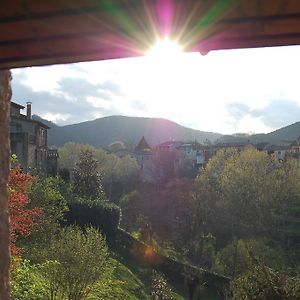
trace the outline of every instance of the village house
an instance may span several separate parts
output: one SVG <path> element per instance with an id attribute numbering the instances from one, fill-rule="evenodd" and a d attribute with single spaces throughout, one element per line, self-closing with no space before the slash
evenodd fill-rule
<path id="1" fill-rule="evenodd" d="M 265 146 L 263 150 L 266 151 L 267 151 L 268 154 L 274 154 L 277 159 L 280 160 L 284 160 L 291 152 L 291 147 L 286 145 L 275 145 L 269 144 Z"/>
<path id="2" fill-rule="evenodd" d="M 42 122 L 32 119 L 32 102 L 26 102 L 26 115 L 20 113 L 25 107 L 12 101 L 11 103 L 10 137 L 11 141 L 11 153 L 17 155 L 18 161 L 24 171 L 29 171 L 35 174 L 41 173 L 53 175 L 57 173 L 57 163 L 58 153 L 56 149 L 49 149 L 47 143 L 47 136 L 49 127 Z"/>

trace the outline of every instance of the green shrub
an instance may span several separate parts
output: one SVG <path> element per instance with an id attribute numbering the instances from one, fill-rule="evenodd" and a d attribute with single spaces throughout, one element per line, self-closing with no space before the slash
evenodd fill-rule
<path id="1" fill-rule="evenodd" d="M 231 284 L 231 287 L 233 295 L 233 300 L 238 300 L 242 299 L 249 300 L 255 299 L 260 300 L 270 299 L 275 300 L 300 300 L 300 277 L 290 277 L 283 273 L 278 272 L 264 265 L 260 264 L 250 269 L 249 271 L 235 279 Z"/>
<path id="2" fill-rule="evenodd" d="M 101 229 L 103 233 L 109 236 L 114 235 L 116 232 L 120 223 L 121 215 L 120 208 L 116 205 L 107 201 L 99 200 L 93 200 L 79 198 L 69 203 L 69 211 L 67 214 L 67 220 L 69 224 L 75 224 L 81 226 L 91 225 L 92 226 Z"/>
<path id="3" fill-rule="evenodd" d="M 268 266 L 273 267 L 280 268 L 284 265 L 283 254 L 280 248 L 276 245 L 268 245 L 267 241 L 261 240 L 241 240 L 243 239 L 237 241 L 237 246 L 236 261 L 234 257 L 235 250 L 233 244 L 229 244 L 218 252 L 215 263 L 214 270 L 219 273 L 229 276 L 235 275 L 239 275 L 248 270 L 257 259 L 264 261 Z M 235 267 L 235 274 L 233 274 L 233 270 Z"/>
<path id="4" fill-rule="evenodd" d="M 60 299 L 77 300 L 86 299 L 91 292 L 94 285 L 98 282 L 105 280 L 110 276 L 112 267 L 110 261 L 108 251 L 104 237 L 95 229 L 91 227 L 86 228 L 84 232 L 78 228 L 74 227 L 69 227 L 61 231 L 58 237 L 52 239 L 49 249 L 47 249 L 46 258 L 52 263 L 45 263 L 42 269 L 42 273 L 47 283 L 47 297 L 50 299 Z"/>
<path id="5" fill-rule="evenodd" d="M 29 260 L 13 260 L 13 268 L 11 276 L 11 295 L 13 299 L 24 300 L 42 300 L 46 299 L 46 283 L 44 277 L 40 273 L 40 265 L 32 265 Z"/>
<path id="6" fill-rule="evenodd" d="M 20 240 L 20 245 L 23 251 L 25 257 L 29 259 L 33 262 L 41 262 L 39 259 L 39 254 L 42 249 L 48 247 L 51 237 L 59 232 L 61 225 L 65 220 L 65 214 L 68 209 L 67 202 L 63 194 L 61 193 L 67 194 L 67 187 L 63 180 L 58 177 L 50 177 L 37 181 L 32 187 L 30 192 L 31 206 L 34 207 L 40 207 L 43 211 L 43 217 L 39 219 L 38 225 L 33 230 L 30 235 L 24 239 Z"/>

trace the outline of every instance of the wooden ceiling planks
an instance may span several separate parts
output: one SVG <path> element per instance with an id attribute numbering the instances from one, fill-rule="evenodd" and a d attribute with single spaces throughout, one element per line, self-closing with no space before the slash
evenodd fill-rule
<path id="1" fill-rule="evenodd" d="M 183 45 L 187 51 L 199 51 L 205 53 L 212 50 L 291 45 L 300 44 L 300 0 L 294 0 L 155 0 L 57 0 L 47 1 L 33 0 L 2 0 L 0 14 L 0 69 L 39 65 L 108 59 L 143 55 L 158 38 L 167 34 Z"/>

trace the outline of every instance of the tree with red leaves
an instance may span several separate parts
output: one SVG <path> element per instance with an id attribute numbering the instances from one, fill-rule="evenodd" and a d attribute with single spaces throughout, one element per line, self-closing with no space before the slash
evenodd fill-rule
<path id="1" fill-rule="evenodd" d="M 43 210 L 37 207 L 33 208 L 29 208 L 30 200 L 28 196 L 30 189 L 31 185 L 37 180 L 37 178 L 28 174 L 23 173 L 21 169 L 18 167 L 11 170 L 9 180 L 9 200 L 8 205 L 10 217 L 10 233 L 11 253 L 13 256 L 17 256 L 21 254 L 21 249 L 15 245 L 18 237 L 19 236 L 28 236 L 31 232 L 34 227 L 38 224 L 38 220 L 43 214 Z"/>

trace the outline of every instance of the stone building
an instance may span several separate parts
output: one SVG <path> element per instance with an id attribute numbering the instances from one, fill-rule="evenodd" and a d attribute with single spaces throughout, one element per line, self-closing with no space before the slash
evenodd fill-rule
<path id="1" fill-rule="evenodd" d="M 29 171 L 35 174 L 42 173 L 54 175 L 57 171 L 57 161 L 58 155 L 57 150 L 48 148 L 47 141 L 47 132 L 49 127 L 42 122 L 32 119 L 31 110 L 31 102 L 26 103 L 26 115 L 22 114 L 21 111 L 25 107 L 17 103 L 11 102 L 10 139 L 11 137 L 11 150 L 12 154 L 16 154 L 19 162 L 24 171 Z"/>

